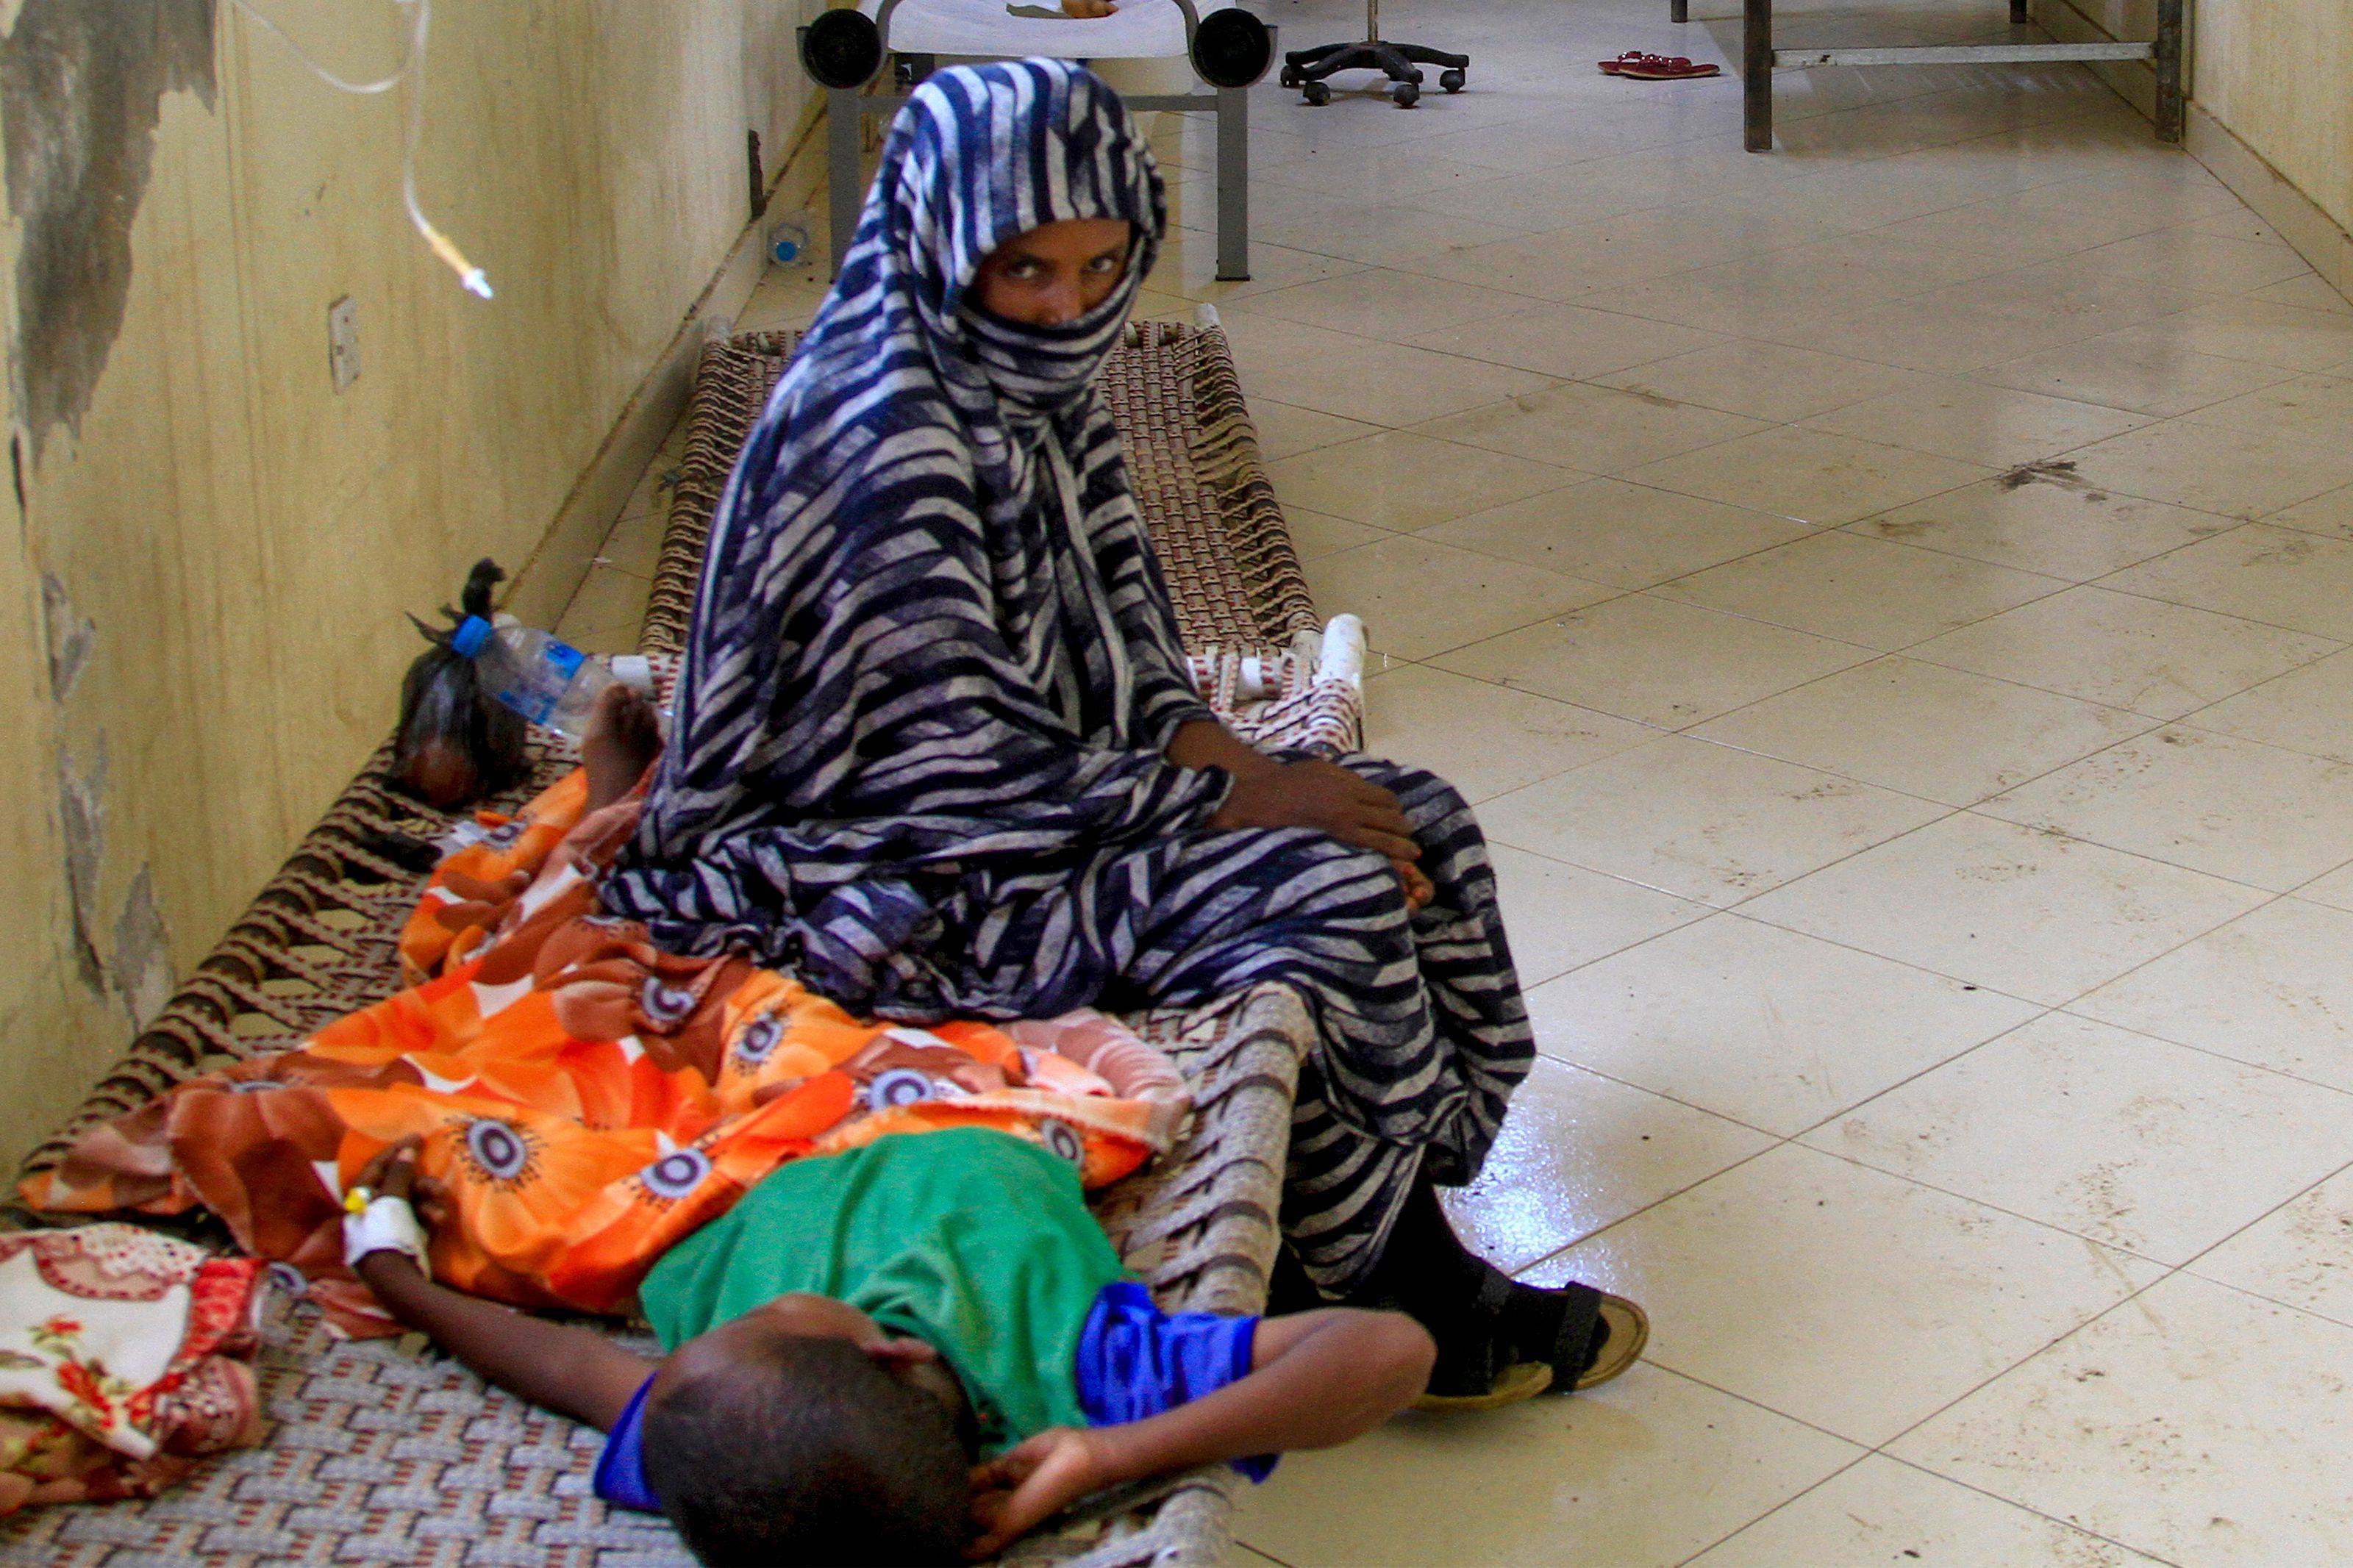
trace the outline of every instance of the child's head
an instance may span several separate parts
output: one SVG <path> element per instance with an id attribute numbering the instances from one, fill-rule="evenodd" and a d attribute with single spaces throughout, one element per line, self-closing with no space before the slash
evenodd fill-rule
<path id="1" fill-rule="evenodd" d="M 927 1344 L 891 1336 L 862 1311 L 827 1298 L 796 1294 L 690 1341 L 665 1363 L 648 1398 L 642 1427 L 645 1476 L 690 1548 L 710 1568 L 791 1568 L 797 1564 L 902 1565 L 956 1563 L 969 1536 L 969 1457 L 953 1415 L 956 1385 Z"/>

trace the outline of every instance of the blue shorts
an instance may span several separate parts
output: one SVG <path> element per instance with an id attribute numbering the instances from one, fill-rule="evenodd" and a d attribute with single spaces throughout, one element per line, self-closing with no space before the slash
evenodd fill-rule
<path id="1" fill-rule="evenodd" d="M 1167 1314 L 1155 1306 L 1141 1285 L 1124 1280 L 1104 1287 L 1089 1312 L 1073 1362 L 1078 1401 L 1092 1426 L 1108 1426 L 1143 1420 L 1227 1386 L 1250 1373 L 1258 1318 L 1199 1313 Z M 656 1513 L 661 1509 L 644 1475 L 641 1423 L 650 1378 L 637 1390 L 608 1435 L 594 1472 L 595 1495 L 615 1506 Z M 1263 1480 L 1275 1466 L 1274 1455 L 1235 1460 L 1235 1468 L 1254 1481 Z"/>

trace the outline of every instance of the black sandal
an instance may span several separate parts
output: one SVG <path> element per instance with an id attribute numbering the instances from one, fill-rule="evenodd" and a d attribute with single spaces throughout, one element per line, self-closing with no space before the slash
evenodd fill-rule
<path id="1" fill-rule="evenodd" d="M 1539 1354 L 1551 1371 L 1550 1390 L 1558 1393 L 1585 1390 L 1619 1377 L 1639 1360 L 1649 1337 L 1648 1317 L 1634 1301 L 1577 1281 L 1555 1288 L 1514 1287 L 1514 1302 L 1525 1313 L 1554 1312 L 1557 1314 L 1532 1342 L 1524 1338 L 1517 1349 Z"/>
<path id="2" fill-rule="evenodd" d="M 1482 1411 L 1524 1402 L 1544 1392 L 1554 1381 L 1554 1369 L 1543 1362 L 1515 1361 L 1502 1331 L 1504 1312 L 1517 1289 L 1506 1275 L 1489 1268 L 1482 1274 L 1478 1293 L 1461 1327 L 1438 1337 L 1438 1355 L 1425 1392 L 1415 1400 L 1414 1409 L 1428 1411 Z"/>

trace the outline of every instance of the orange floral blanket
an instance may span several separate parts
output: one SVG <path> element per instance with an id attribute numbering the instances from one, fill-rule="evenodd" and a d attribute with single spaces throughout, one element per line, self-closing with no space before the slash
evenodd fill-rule
<path id="1" fill-rule="evenodd" d="M 516 817 L 479 822 L 438 867 L 402 938 L 409 988 L 320 1031 L 298 1048 L 199 1078 L 82 1136 L 61 1163 L 22 1184 L 25 1203 L 41 1211 L 178 1213 L 201 1205 L 221 1216 L 248 1252 L 301 1269 L 336 1325 L 359 1335 L 395 1330 L 342 1260 L 343 1194 L 362 1166 L 391 1142 L 420 1136 L 419 1170 L 447 1210 L 430 1243 L 436 1277 L 461 1289 L 522 1305 L 624 1312 L 651 1263 L 786 1160 L 943 1127 L 988 1125 L 1042 1143 L 1074 1162 L 1091 1188 L 1121 1178 L 1168 1146 L 1187 1103 L 1182 1079 L 1163 1056 L 1099 1013 L 1002 1026 L 967 1021 L 921 1028 L 857 1019 L 786 976 L 736 959 L 681 959 L 657 951 L 638 926 L 598 915 L 594 874 L 634 827 L 638 797 L 586 816 L 586 784 L 577 774 L 553 786 Z"/>

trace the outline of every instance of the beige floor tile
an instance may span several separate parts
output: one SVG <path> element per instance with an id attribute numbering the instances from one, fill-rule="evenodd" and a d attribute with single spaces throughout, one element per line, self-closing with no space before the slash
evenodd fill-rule
<path id="1" fill-rule="evenodd" d="M 1625 720 L 1426 666 L 1404 665 L 1371 677 L 1366 684 L 1367 752 L 1439 771 L 1474 804 L 1654 739 L 1657 731 Z"/>
<path id="2" fill-rule="evenodd" d="M 1978 808 L 1985 814 L 2277 891 L 2288 890 L 2343 862 L 2353 845 L 2353 765 L 2186 727 L 2170 727 L 2125 742 L 1989 800 Z"/>
<path id="3" fill-rule="evenodd" d="M 2195 727 L 2284 747 L 2342 763 L 2353 763 L 2353 655 L 2339 654 L 2295 670 L 2196 713 Z"/>
<path id="4" fill-rule="evenodd" d="M 1262 458 L 1271 462 L 1374 433 L 1382 427 L 1269 399 L 1252 398 L 1249 405 L 1250 417 L 1258 436 Z"/>
<path id="5" fill-rule="evenodd" d="M 2067 265 L 2171 287 L 2200 289 L 2218 294 L 2246 293 L 2311 273 L 2302 258 L 2281 245 L 2208 232 L 2196 226 L 2155 231 L 2093 248 L 2068 258 Z"/>
<path id="6" fill-rule="evenodd" d="M 2340 375 L 2310 374 L 2204 407 L 2191 416 L 2197 421 L 2258 434 L 2275 434 L 2324 446 L 2341 452 L 2353 438 L 2353 380 Z"/>
<path id="7" fill-rule="evenodd" d="M 2306 900 L 2316 901 L 2333 908 L 2353 911 L 2353 864 L 2348 864 L 2296 889 L 2296 896 Z"/>
<path id="8" fill-rule="evenodd" d="M 1404 535 L 1392 535 L 1303 563 L 1312 594 L 1325 614 L 1354 613 L 1364 618 L 1372 647 L 1416 661 L 1609 597 L 1617 591 L 1599 584 Z M 1431 593 L 1433 583 L 1446 583 L 1449 593 Z"/>
<path id="9" fill-rule="evenodd" d="M 1941 322 L 1951 315 L 1978 312 L 2037 326 L 2051 342 L 2084 339 L 2148 322 L 2164 331 L 2164 319 L 2214 301 L 2218 296 L 2186 287 L 2168 287 L 2087 269 L 2072 258 L 1995 273 L 1917 296 L 1906 301 L 1926 319 Z"/>
<path id="10" fill-rule="evenodd" d="M 1447 1196 L 1446 1208 L 1469 1246 L 1501 1268 L 1517 1270 L 1774 1145 L 1776 1140 L 1757 1131 L 1550 1058 L 1541 1057 L 1514 1098 L 1507 1121 L 1478 1179 Z"/>
<path id="11" fill-rule="evenodd" d="M 667 505 L 649 510 L 625 515 L 615 523 L 591 563 L 609 567 L 630 576 L 650 580 L 658 568 L 662 546 L 668 529 Z M 659 494 L 666 503 L 669 492 L 666 486 Z"/>
<path id="12" fill-rule="evenodd" d="M 2060 470 L 2027 468 L 1913 503 L 1851 525 L 1852 531 L 2077 582 L 2088 581 L 2237 526 L 2237 520 L 2094 489 Z"/>
<path id="13" fill-rule="evenodd" d="M 1776 1134 L 1791 1136 L 2037 1015 L 2035 1005 L 1727 912 L 1666 933 L 1534 988 L 1528 1001 L 1541 1051 Z"/>
<path id="14" fill-rule="evenodd" d="M 1946 819 L 1762 896 L 1743 910 L 1753 917 L 2049 1005 L 2060 1005 L 2264 901 L 2255 889 L 2106 847 L 1966 814 Z"/>
<path id="15" fill-rule="evenodd" d="M 1737 341 L 1643 364 L 1599 379 L 1633 393 L 1720 409 L 1773 422 L 1797 420 L 1917 384 L 1924 379 L 1914 373 L 1863 361 L 1769 342 Z"/>
<path id="16" fill-rule="evenodd" d="M 1252 245 L 1261 238 L 1276 245 L 1363 264 L 1446 275 L 1450 260 L 1469 249 L 1522 238 L 1525 231 L 1515 227 L 1435 211 L 1408 199 L 1377 204 L 1329 196 L 1293 186 L 1278 197 L 1264 188 L 1252 211 Z M 1499 279 L 1488 286 L 1510 289 L 1512 283 Z M 1481 282 L 1477 276 L 1463 276 L 1463 281 Z"/>
<path id="17" fill-rule="evenodd" d="M 1936 819 L 1944 808 L 1815 770 L 1679 736 L 1669 736 L 1492 800 L 1481 811 L 1491 838 L 1719 907 L 1727 906 Z"/>
<path id="18" fill-rule="evenodd" d="M 1366 203 L 1391 202 L 1493 177 L 1493 171 L 1481 165 L 1453 160 L 1431 150 L 1429 137 L 1416 137 L 1411 142 L 1367 146 L 1320 148 L 1303 145 L 1292 156 L 1253 159 L 1250 172 L 1254 183 L 1303 188 L 1325 195 Z M 1274 191 L 1265 191 L 1262 197 L 1271 204 L 1282 199 Z"/>
<path id="19" fill-rule="evenodd" d="M 1801 538 L 1812 531 L 1793 520 L 1614 479 L 1599 478 L 1456 520 L 1425 531 L 1429 538 L 1630 589 L 1642 588 Z"/>
<path id="20" fill-rule="evenodd" d="M 1699 726 L 1694 735 L 1953 805 L 1969 805 L 2153 727 L 2150 719 L 2035 689 L 1909 659 L 1891 658 L 1839 672 Z"/>
<path id="21" fill-rule="evenodd" d="M 2149 426 L 2079 448 L 2069 455 L 2074 477 L 2101 489 L 2141 496 L 2229 516 L 2253 519 L 2353 482 L 2353 445 L 2307 440 L 2276 431 L 2244 430 L 2184 418 Z"/>
<path id="22" fill-rule="evenodd" d="M 1525 297 L 1457 282 L 1376 268 L 1249 297 L 1232 305 L 1233 313 L 1265 314 L 1306 324 L 1377 339 L 1402 340 L 1425 332 L 1511 313 L 1527 307 Z"/>
<path id="23" fill-rule="evenodd" d="M 1253 400 L 1262 396 L 1375 425 L 1398 426 L 1438 417 L 1539 390 L 1547 384 L 1534 374 L 1398 344 L 1381 342 L 1265 317 L 1245 317 L 1238 312 L 1227 321 L 1240 374 Z"/>
<path id="24" fill-rule="evenodd" d="M 2205 1568 L 2329 1568 L 2353 1558 L 2353 1504 L 2343 1485 L 2343 1457 L 2353 1436 L 2346 1369 L 2353 1361 L 2353 1328 L 2274 1305 L 2190 1276 L 2178 1274 L 1999 1379 L 1894 1446 L 1894 1456 L 2174 1563 Z"/>
<path id="25" fill-rule="evenodd" d="M 1900 243 L 1997 253 L 2017 263 L 2048 260 L 2163 226 L 2145 212 L 2114 201 L 2062 205 L 2021 195 L 2002 196 L 1890 225 L 1878 232 Z"/>
<path id="26" fill-rule="evenodd" d="M 2353 543 L 2256 523 L 2147 562 L 2103 581 L 2103 586 L 2325 637 L 2353 637 Z"/>
<path id="27" fill-rule="evenodd" d="M 2302 371 L 2326 371 L 2353 359 L 2353 320 L 2334 311 L 2307 310 L 2265 301 L 2242 299 L 2217 301 L 2165 320 L 2158 328 L 2194 351 Z"/>
<path id="28" fill-rule="evenodd" d="M 2006 468 L 2052 457 L 2148 423 L 2147 416 L 1966 381 L 1945 380 L 1844 407 L 1805 421 L 1814 428 L 1974 463 Z"/>
<path id="29" fill-rule="evenodd" d="M 2226 616 L 2087 585 L 2040 600 L 1908 650 L 1912 657 L 2164 718 L 2176 718 L 2337 650 L 2337 642 Z"/>
<path id="30" fill-rule="evenodd" d="M 2263 521 L 2275 526 L 2290 528 L 2335 539 L 2353 541 L 2353 485 L 2321 495 L 2265 517 Z"/>
<path id="31" fill-rule="evenodd" d="M 1535 1280 L 1578 1276 L 1642 1300 L 1652 1320 L 1651 1362 L 1861 1443 L 1881 1444 L 2105 1310 L 2161 1272 L 2157 1266 L 2038 1224 L 1794 1144 L 1784 1144 L 1606 1231 L 1527 1273 Z"/>
<path id="32" fill-rule="evenodd" d="M 1363 264 L 1268 243 L 1262 237 L 1253 235 L 1250 260 L 1250 278 L 1243 280 L 1219 279 L 1215 235 L 1209 231 L 1179 229 L 1169 232 L 1147 283 L 1157 290 L 1207 302 L 1232 300 L 1353 271 Z M 1254 412 L 1259 401 L 1252 387 L 1251 404 Z"/>
<path id="33" fill-rule="evenodd" d="M 1556 384 L 1430 422 L 1422 433 L 1511 455 L 1608 475 L 1733 439 L 1761 428 L 1759 422 L 1735 415 L 1585 384 Z"/>
<path id="34" fill-rule="evenodd" d="M 2292 370 L 2195 351 L 2159 323 L 2031 352 L 1970 371 L 1971 379 L 2160 416 L 2175 416 L 2290 378 Z"/>
<path id="35" fill-rule="evenodd" d="M 1567 468 L 1444 441 L 1406 430 L 1388 430 L 1272 462 L 1268 472 L 1279 496 L 1285 501 L 1393 531 L 1413 531 L 1573 483 L 1586 476 Z"/>
<path id="36" fill-rule="evenodd" d="M 2158 1562 L 2060 1522 L 1882 1456 L 1873 1454 L 1692 1561 L 1690 1568 L 1904 1568 L 1915 1563 L 1923 1568 L 2163 1568 Z"/>
<path id="37" fill-rule="evenodd" d="M 2353 1092 L 2353 913 L 2294 897 L 2273 901 L 2161 957 L 2073 1003 L 2070 1010 L 2147 1034 Z"/>
<path id="38" fill-rule="evenodd" d="M 1497 879 L 1500 905 L 1517 974 L 1525 989 L 1711 914 L 1707 905 L 1492 840 L 1489 847 Z"/>
<path id="39" fill-rule="evenodd" d="M 1871 658 L 1864 648 L 1646 595 L 1630 595 L 1460 649 L 1435 661 L 1444 668 L 1665 728 L 1683 728 Z"/>
<path id="40" fill-rule="evenodd" d="M 2308 273 L 2251 292 L 2248 297 L 2258 300 L 2353 315 L 2353 300 L 2316 275 Z"/>
<path id="41" fill-rule="evenodd" d="M 2189 1268 L 2193 1274 L 2347 1324 L 2353 1324 L 2353 1172 L 2343 1172 L 2321 1183 L 2196 1260 Z"/>
<path id="42" fill-rule="evenodd" d="M 1411 340 L 1418 345 L 1570 380 L 1588 379 L 1722 342 L 1720 334 L 1573 305 L 1546 305 L 1419 334 Z"/>
<path id="43" fill-rule="evenodd" d="M 1996 365 L 2073 339 L 2087 337 L 2100 329 L 2048 318 L 2022 318 L 2010 310 L 1947 302 L 1936 309 L 1935 331 L 1922 331 L 1923 306 L 1906 299 L 1822 320 L 1760 330 L 1756 335 L 1790 343 L 1834 342 L 1841 354 L 1936 375 L 1958 375 Z"/>
<path id="44" fill-rule="evenodd" d="M 2064 581 L 1838 531 L 1818 534 L 1665 584 L 1655 591 L 1661 595 L 1874 647 L 1892 649 L 1909 646 L 2065 589 Z"/>
<path id="45" fill-rule="evenodd" d="M 611 566 L 596 565 L 590 569 L 554 630 L 562 638 L 586 652 L 604 654 L 636 651 L 649 584 L 648 580 Z"/>
<path id="46" fill-rule="evenodd" d="M 1302 507 L 1291 506 L 1284 508 L 1284 520 L 1294 549 L 1303 563 L 1377 541 L 1388 535 L 1388 531 L 1346 519 L 1328 516 Z"/>
<path id="47" fill-rule="evenodd" d="M 1236 1535 L 1293 1568 L 1556 1568 L 1563 1563 L 1608 1563 L 1611 1568 L 1668 1568 L 1859 1457 L 1855 1447 L 1688 1379 L 1640 1367 L 1591 1395 L 1534 1401 L 1484 1415 L 1404 1416 L 1344 1449 L 1291 1454 L 1271 1480 L 1238 1500 Z"/>
<path id="48" fill-rule="evenodd" d="M 1750 332 L 1825 319 L 1997 270 L 2008 263 L 1982 253 L 1929 249 L 1864 233 L 1743 258 L 1676 276 L 1596 291 L 1584 300 L 1593 307 L 1721 331 Z"/>
<path id="49" fill-rule="evenodd" d="M 1822 528 L 1845 523 L 1988 478 L 1992 471 L 1985 467 L 1799 427 L 1785 426 L 1758 432 L 1675 458 L 1626 470 L 1622 477 L 1684 493 L 1788 516 Z"/>
<path id="50" fill-rule="evenodd" d="M 2353 1160 L 2353 1096 L 2084 1018 L 2052 1014 L 1918 1077 L 1806 1136 L 1810 1145 L 2164 1262 L 2180 1265 Z"/>

